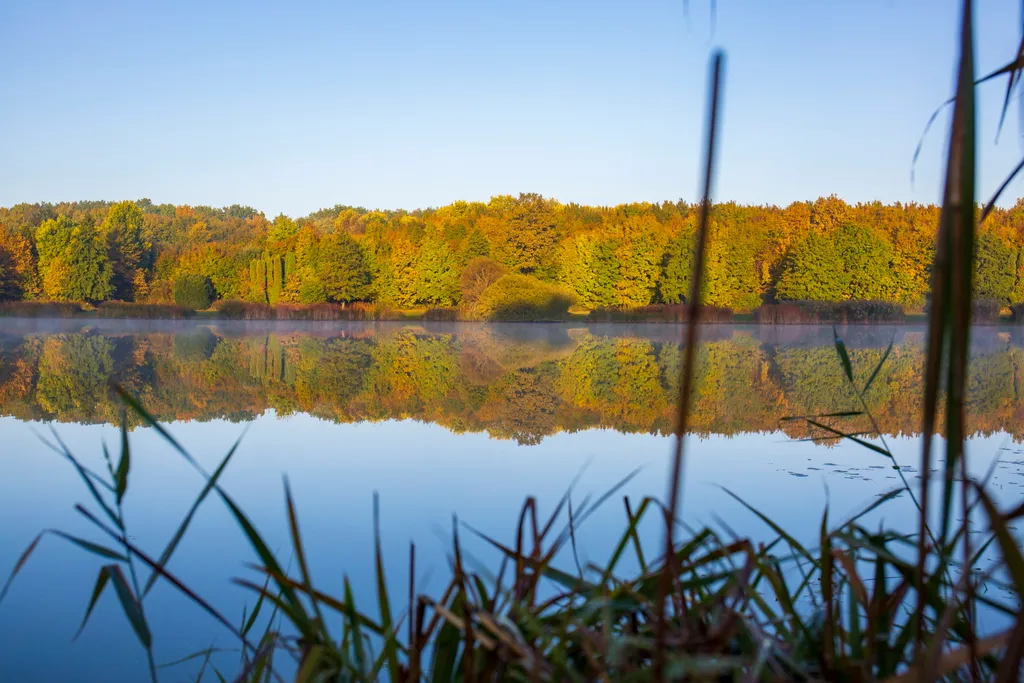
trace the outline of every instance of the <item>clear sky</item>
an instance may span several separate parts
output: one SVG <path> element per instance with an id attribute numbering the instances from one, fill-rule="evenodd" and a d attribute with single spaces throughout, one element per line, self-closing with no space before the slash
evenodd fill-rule
<path id="1" fill-rule="evenodd" d="M 338 203 L 380 208 L 418 208 L 529 190 L 580 204 L 696 199 L 708 56 L 714 46 L 727 51 L 726 97 L 716 199 L 781 205 L 832 193 L 850 201 L 938 201 L 945 130 L 937 129 L 927 138 L 915 184 L 910 179 L 912 153 L 928 116 L 952 91 L 957 8 L 956 0 L 720 0 L 713 32 L 708 0 L 669 0 L 385 0 L 302 2 L 3 0 L 0 6 L 0 203 L 149 197 L 156 202 L 220 205 L 247 204 L 271 214 L 299 215 Z M 998 146 L 994 137 L 1005 80 L 980 91 L 981 149 L 980 189 L 989 194 L 1024 154 L 1016 103 Z M 1022 28 L 1018 0 L 982 0 L 976 10 L 979 74 L 1011 60 Z M 1020 180 L 1005 195 L 1011 204 L 1024 190 Z"/>

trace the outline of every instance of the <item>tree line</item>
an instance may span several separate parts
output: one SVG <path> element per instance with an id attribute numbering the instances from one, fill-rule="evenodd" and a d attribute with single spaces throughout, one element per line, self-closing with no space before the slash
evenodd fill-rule
<path id="1" fill-rule="evenodd" d="M 281 214 L 272 220 L 250 207 L 177 206 L 140 201 L 21 204 L 0 210 L 0 299 L 99 302 L 108 300 L 173 303 L 176 284 L 190 277 L 188 288 L 207 287 L 212 297 L 274 304 L 373 301 L 398 307 L 463 305 L 474 300 L 491 284 L 505 275 L 519 277 L 516 286 L 538 280 L 568 293 L 584 308 L 683 302 L 688 294 L 698 207 L 683 202 L 639 203 L 604 208 L 562 203 L 533 193 L 413 211 L 385 211 L 338 205 L 295 219 Z M 765 302 L 792 300 L 831 301 L 871 299 L 911 306 L 924 305 L 940 208 L 932 205 L 867 203 L 851 205 L 833 196 L 783 207 L 718 204 L 712 207 L 705 296 L 707 303 L 746 312 Z M 976 257 L 976 296 L 1009 304 L 1024 301 L 1024 199 L 1010 209 L 997 209 L 979 230 Z"/>
<path id="2" fill-rule="evenodd" d="M 225 419 L 248 421 L 272 409 L 279 415 L 303 413 L 342 423 L 409 418 L 441 425 L 455 432 L 488 432 L 492 437 L 533 444 L 552 434 L 601 427 L 628 433 L 672 434 L 681 352 L 676 341 L 594 334 L 583 328 L 532 339 L 514 338 L 491 329 L 463 328 L 455 334 L 403 328 L 383 332 L 371 326 L 348 333 L 224 336 L 203 328 L 187 334 L 150 333 L 144 334 L 83 333 L 0 335 L 0 414 L 27 420 L 118 424 L 121 404 L 108 390 L 108 378 L 131 390 L 161 422 Z M 793 437 L 808 436 L 801 424 L 778 420 L 785 415 L 825 414 L 860 409 L 827 335 L 810 343 L 771 343 L 721 325 L 699 350 L 692 429 L 703 436 L 786 430 Z M 973 433 L 1007 432 L 1024 439 L 1024 338 L 1003 339 L 994 330 L 973 356 L 969 394 L 968 426 Z M 924 351 L 919 337 L 910 332 L 898 340 L 865 398 L 881 430 L 890 435 L 918 434 Z M 873 371 L 886 349 L 878 346 L 852 350 L 852 369 L 861 380 Z M 847 432 L 871 431 L 867 417 L 844 420 Z"/>

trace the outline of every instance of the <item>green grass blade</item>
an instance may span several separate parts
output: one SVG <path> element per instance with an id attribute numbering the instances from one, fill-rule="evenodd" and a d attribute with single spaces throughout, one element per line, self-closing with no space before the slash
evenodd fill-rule
<path id="1" fill-rule="evenodd" d="M 47 531 L 68 541 L 97 556 L 118 561 L 127 562 L 128 558 L 124 554 L 106 547 L 66 533 L 62 531 L 52 529 Z"/>
<path id="2" fill-rule="evenodd" d="M 122 501 L 128 486 L 128 475 L 130 468 L 130 449 L 128 440 L 127 419 L 126 414 L 122 411 L 122 421 L 120 429 L 121 443 L 121 454 L 116 471 L 114 479 L 116 492 L 116 499 L 119 506 Z"/>
<path id="3" fill-rule="evenodd" d="M 225 492 L 217 486 L 218 493 L 242 529 L 244 534 L 255 551 L 271 577 L 275 580 L 281 592 L 283 600 L 290 608 L 290 612 L 295 626 L 304 638 L 312 642 L 316 640 L 316 631 L 298 597 L 292 587 L 282 579 L 286 576 L 276 559 L 247 517 Z"/>
<path id="4" fill-rule="evenodd" d="M 147 425 L 151 427 L 199 472 L 206 475 L 205 471 L 199 463 L 188 452 L 141 404 L 138 400 L 118 384 L 111 384 L 112 390 L 134 411 L 140 416 Z"/>
<path id="5" fill-rule="evenodd" d="M 363 634 L 358 613 L 356 609 L 350 582 L 346 576 L 344 583 L 344 600 L 348 612 L 346 616 L 346 625 L 353 653 L 356 669 L 361 678 L 366 678 L 368 673 L 367 664 L 367 657 Z"/>
<path id="6" fill-rule="evenodd" d="M 76 640 L 83 631 L 92 612 L 99 598 L 110 579 L 110 574 L 106 566 L 100 569 L 86 610 L 80 625 L 73 639 Z"/>
<path id="7" fill-rule="evenodd" d="M 808 423 L 823 430 L 828 432 L 833 435 L 842 438 L 852 441 L 863 447 L 878 453 L 892 459 L 891 453 L 886 449 L 859 438 L 853 434 L 840 431 L 814 420 L 807 420 Z"/>
<path id="8" fill-rule="evenodd" d="M 1024 595 L 1024 558 L 1020 546 L 990 497 L 980 486 L 975 487 L 979 500 L 989 519 L 990 526 L 998 544 L 1008 573 L 1014 585 L 1015 590 L 1018 596 Z"/>
<path id="9" fill-rule="evenodd" d="M 3 587 L 0 591 L 0 604 L 2 604 L 15 578 L 24 566 L 29 558 L 36 548 L 46 532 L 45 531 L 38 534 L 30 543 L 18 558 Z"/>
<path id="10" fill-rule="evenodd" d="M 288 479 L 285 477 L 284 484 L 289 528 L 296 557 L 301 573 L 304 586 L 310 596 L 316 618 L 315 624 L 310 624 L 310 629 L 318 631 L 315 639 L 309 638 L 310 642 L 318 642 L 330 647 L 331 640 L 323 631 L 326 627 L 326 623 L 322 615 L 319 602 L 312 593 L 313 582 L 300 532 L 295 506 Z M 296 601 L 297 613 L 302 607 L 301 603 Z"/>
<path id="11" fill-rule="evenodd" d="M 140 643 L 148 650 L 152 645 L 152 637 L 147 623 L 142 612 L 141 605 L 133 594 L 121 569 L 118 565 L 108 565 L 104 568 L 110 575 L 110 579 L 123 610 L 131 625 Z"/>
<path id="12" fill-rule="evenodd" d="M 848 380 L 852 383 L 854 382 L 852 367 L 849 355 L 845 343 L 839 336 L 835 327 L 833 327 L 834 341 L 834 345 L 842 365 L 845 374 Z"/>
<path id="13" fill-rule="evenodd" d="M 876 378 L 890 355 L 894 346 L 894 339 L 888 345 L 883 355 L 873 370 L 862 391 L 861 392 L 862 395 L 866 395 L 869 391 Z"/>
<path id="14" fill-rule="evenodd" d="M 380 525 L 379 495 L 374 492 L 373 501 L 373 515 L 375 564 L 378 600 L 380 612 L 380 626 L 385 631 L 382 655 L 387 663 L 390 680 L 395 681 L 400 680 L 400 673 L 397 649 L 395 643 L 392 614 L 385 575 L 382 551 L 382 543 Z"/>
<path id="15" fill-rule="evenodd" d="M 212 475 L 208 478 L 203 488 L 158 559 L 158 564 L 162 567 L 167 564 L 187 530 L 199 507 L 211 491 L 216 488 L 218 480 L 240 444 L 243 437 L 243 433 L 231 448 Z M 147 595 L 160 575 L 153 571 L 143 590 L 143 596 Z"/>
<path id="16" fill-rule="evenodd" d="M 727 488 L 719 487 L 726 493 L 754 514 L 769 526 L 776 534 L 782 538 L 798 553 L 809 562 L 813 565 L 817 566 L 817 562 L 809 551 L 793 537 L 785 531 L 782 527 Z"/>
<path id="17" fill-rule="evenodd" d="M 445 619 L 433 645 L 433 650 L 430 679 L 431 683 L 452 683 L 461 641 L 461 634 L 459 629 L 449 621 Z M 461 592 L 454 595 L 450 610 L 457 616 L 461 616 L 461 608 L 458 600 Z"/>

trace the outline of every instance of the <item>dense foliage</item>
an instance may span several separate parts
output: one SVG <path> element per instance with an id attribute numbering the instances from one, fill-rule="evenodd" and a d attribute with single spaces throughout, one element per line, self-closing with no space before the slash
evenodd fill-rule
<path id="1" fill-rule="evenodd" d="M 192 274 L 184 274 L 175 281 L 173 294 L 175 305 L 196 310 L 205 310 L 211 306 L 215 298 L 215 291 L 210 278 L 204 275 Z"/>
<path id="2" fill-rule="evenodd" d="M 337 205 L 294 220 L 282 215 L 271 221 L 250 207 L 222 208 L 158 205 L 146 201 L 25 204 L 0 209 L 0 299 L 97 302 L 110 299 L 172 304 L 174 283 L 186 274 L 209 277 L 218 298 L 272 304 L 371 301 L 395 307 L 473 305 L 487 287 L 504 274 L 523 275 L 566 288 L 584 308 L 629 307 L 685 302 L 689 289 L 696 207 L 681 202 L 597 207 L 563 204 L 531 193 L 415 211 L 374 211 Z M 939 210 L 936 206 L 871 203 L 852 205 L 832 197 L 780 207 L 719 204 L 712 211 L 705 295 L 708 304 L 748 312 L 763 302 L 875 300 L 916 307 L 924 306 Z M 1008 210 L 996 210 L 980 229 L 977 245 L 976 294 L 1006 305 L 1024 301 L 1024 202 Z"/>

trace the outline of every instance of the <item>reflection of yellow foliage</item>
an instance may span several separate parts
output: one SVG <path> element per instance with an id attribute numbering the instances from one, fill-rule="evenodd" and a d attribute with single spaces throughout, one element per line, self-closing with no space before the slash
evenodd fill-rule
<path id="1" fill-rule="evenodd" d="M 632 337 L 600 337 L 581 330 L 561 337 L 540 335 L 535 342 L 488 327 L 467 327 L 454 334 L 433 334 L 423 328 L 404 327 L 389 332 L 371 326 L 351 333 L 306 333 L 230 336 L 212 332 L 177 334 L 158 333 L 113 337 L 92 333 L 6 339 L 0 349 L 0 412 L 21 418 L 87 422 L 117 421 L 118 407 L 105 388 L 111 376 L 133 391 L 160 420 L 246 419 L 272 408 L 280 414 L 303 412 L 341 422 L 410 418 L 444 425 L 456 432 L 486 430 L 493 436 L 532 444 L 550 434 L 599 426 L 627 432 L 668 434 L 672 429 L 681 354 L 676 344 Z M 770 345 L 738 332 L 728 338 L 705 342 L 699 349 L 691 427 L 698 434 L 730 434 L 779 430 L 798 438 L 809 434 L 800 422 L 779 423 L 780 417 L 850 410 L 857 406 L 831 345 Z M 968 388 L 968 426 L 978 433 L 1005 431 L 1024 438 L 1024 349 L 1014 346 L 1012 337 L 975 353 Z M 885 434 L 917 434 L 923 349 L 919 337 L 910 335 L 894 348 L 866 399 Z M 882 348 L 852 348 L 854 375 L 862 384 L 881 358 Z M 869 426 L 862 417 L 834 422 L 845 431 L 861 431 Z"/>

